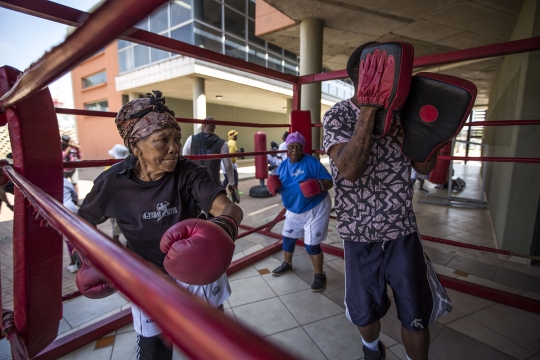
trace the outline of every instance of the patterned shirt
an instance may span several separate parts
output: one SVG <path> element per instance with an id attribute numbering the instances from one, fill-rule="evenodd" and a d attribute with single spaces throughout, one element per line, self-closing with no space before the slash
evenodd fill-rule
<path id="1" fill-rule="evenodd" d="M 393 240 L 417 231 L 416 220 L 412 207 L 412 199 L 413 191 L 410 183 L 411 161 L 400 152 L 402 141 L 402 129 L 399 123 L 392 136 L 378 137 L 373 137 L 368 163 L 363 176 L 354 183 L 347 180 L 341 176 L 334 162 L 331 158 L 330 163 L 336 196 L 335 205 L 338 221 L 337 226 L 340 236 L 343 240 L 364 242 Z M 360 111 L 349 99 L 336 104 L 326 112 L 323 119 L 324 137 L 324 148 L 327 153 L 332 146 L 350 141 Z"/>

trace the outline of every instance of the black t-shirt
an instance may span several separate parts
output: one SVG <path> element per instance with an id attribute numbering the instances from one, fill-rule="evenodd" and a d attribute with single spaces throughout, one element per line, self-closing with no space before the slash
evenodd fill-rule
<path id="1" fill-rule="evenodd" d="M 91 191 L 86 197 L 78 212 L 80 216 L 92 224 L 96 225 L 104 222 L 109 218 L 116 218 L 119 226 L 127 240 L 127 247 L 158 266 L 162 268 L 165 255 L 159 248 L 161 237 L 167 229 L 179 221 L 197 217 L 201 210 L 208 214 L 214 199 L 223 189 L 217 186 L 209 175 L 205 168 L 194 163 L 190 160 L 180 157 L 174 172 L 166 173 L 163 178 L 155 181 L 142 181 L 133 174 L 134 158 L 130 157 L 110 168 L 98 176 Z"/>

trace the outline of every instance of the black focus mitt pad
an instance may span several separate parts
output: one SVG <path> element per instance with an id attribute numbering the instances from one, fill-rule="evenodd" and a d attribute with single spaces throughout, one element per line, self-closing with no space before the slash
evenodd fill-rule
<path id="1" fill-rule="evenodd" d="M 387 56 L 394 58 L 394 72 L 393 77 L 389 77 L 392 81 L 392 86 L 385 105 L 377 111 L 374 124 L 373 135 L 378 136 L 386 136 L 392 134 L 398 121 L 400 111 L 408 95 L 411 81 L 414 56 L 414 50 L 413 45 L 403 42 L 388 42 L 374 44 L 367 47 L 362 51 L 360 59 L 359 76 L 361 80 L 362 76 L 362 62 L 365 63 L 369 54 L 373 57 L 376 50 L 378 49 L 380 53 L 386 52 Z M 360 79 L 358 85 L 360 88 Z"/>
<path id="2" fill-rule="evenodd" d="M 428 160 L 448 141 L 457 135 L 461 130 L 471 110 L 476 98 L 477 88 L 472 82 L 453 76 L 424 72 L 413 76 L 409 95 L 402 109 L 400 119 L 404 135 L 401 152 L 413 161 L 421 163 Z"/>

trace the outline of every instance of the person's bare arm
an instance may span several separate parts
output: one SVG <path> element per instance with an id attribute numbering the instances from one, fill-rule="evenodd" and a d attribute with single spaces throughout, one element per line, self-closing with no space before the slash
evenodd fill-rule
<path id="1" fill-rule="evenodd" d="M 349 142 L 335 145 L 331 147 L 328 154 L 332 159 L 341 175 L 349 181 L 354 182 L 358 180 L 363 175 L 366 168 L 369 157 L 375 116 L 376 112 L 379 108 L 363 106 L 358 117 L 352 136 Z"/>
<path id="2" fill-rule="evenodd" d="M 243 218 L 243 213 L 241 208 L 235 204 L 224 194 L 220 192 L 216 197 L 212 203 L 210 210 L 210 213 L 214 216 L 226 215 L 234 219 L 237 225 L 239 225 Z"/>
<path id="3" fill-rule="evenodd" d="M 435 154 L 430 160 L 424 163 L 412 162 L 412 165 L 415 170 L 420 174 L 426 175 L 430 173 L 434 168 L 436 164 L 437 158 L 437 154 Z"/>
<path id="4" fill-rule="evenodd" d="M 325 187 L 325 190 L 328 190 L 332 188 L 333 186 L 333 181 L 328 179 L 323 179 L 322 181 Z"/>

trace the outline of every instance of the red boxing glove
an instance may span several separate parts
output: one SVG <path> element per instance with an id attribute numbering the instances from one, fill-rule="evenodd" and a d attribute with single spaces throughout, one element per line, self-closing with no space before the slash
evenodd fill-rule
<path id="1" fill-rule="evenodd" d="M 325 191 L 326 189 L 322 179 L 310 179 L 300 183 L 300 188 L 304 196 L 308 198 L 311 197 L 315 196 Z"/>
<path id="2" fill-rule="evenodd" d="M 76 276 L 76 286 L 83 296 L 93 299 L 99 299 L 107 297 L 113 294 L 117 291 L 116 287 L 97 269 L 93 266 L 89 260 L 81 256 L 81 254 L 74 250 L 72 256 L 74 257 L 77 264 L 80 268 Z"/>
<path id="3" fill-rule="evenodd" d="M 273 196 L 275 196 L 277 192 L 282 185 L 278 175 L 270 175 L 267 182 L 267 186 L 269 191 L 272 195 Z"/>
<path id="4" fill-rule="evenodd" d="M 165 270 L 175 278 L 185 283 L 193 285 L 204 285 L 209 284 L 217 280 L 224 274 L 231 263 L 235 247 L 230 235 L 223 228 L 209 220 L 195 219 L 188 219 L 179 222 L 169 228 L 161 238 L 160 248 L 166 255 L 164 262 Z"/>
<path id="5" fill-rule="evenodd" d="M 359 74 L 358 89 L 357 95 L 360 106 L 367 106 L 388 107 L 388 99 L 394 86 L 395 66 L 395 60 L 393 55 L 388 56 L 386 51 L 381 52 L 377 48 L 372 55 L 368 54 L 365 60 L 361 61 Z"/>

